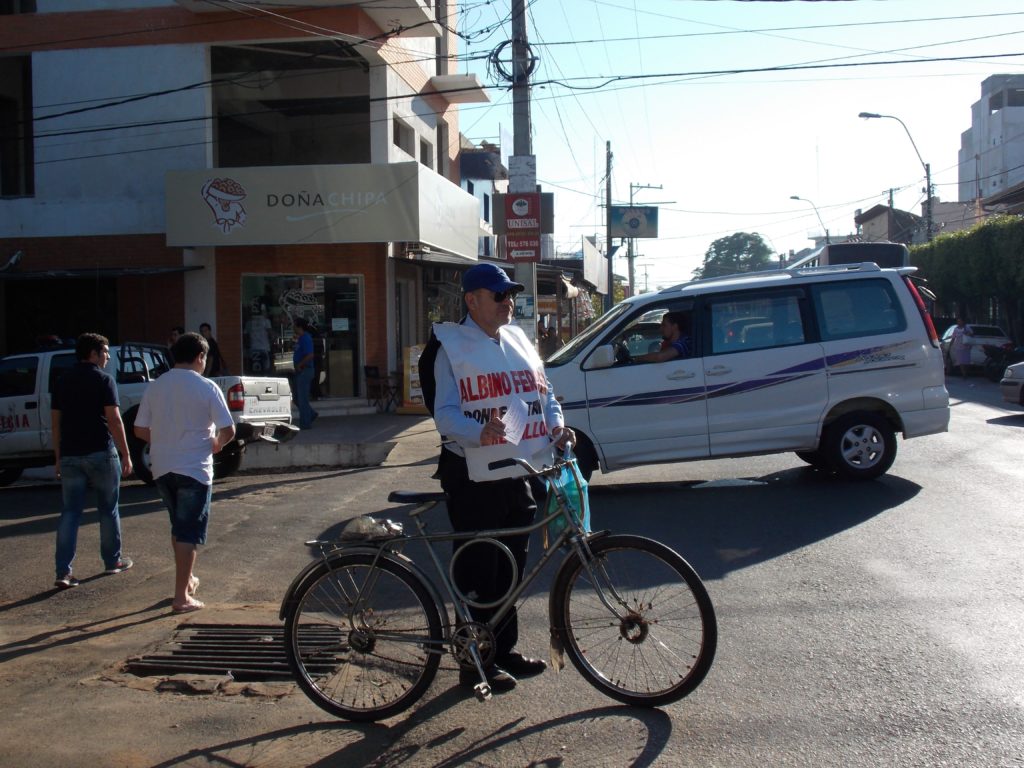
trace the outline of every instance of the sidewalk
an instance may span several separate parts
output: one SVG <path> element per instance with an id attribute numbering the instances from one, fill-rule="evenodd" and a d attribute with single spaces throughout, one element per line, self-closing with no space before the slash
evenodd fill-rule
<path id="1" fill-rule="evenodd" d="M 277 445 L 259 441 L 248 444 L 241 471 L 314 466 L 353 467 L 378 466 L 382 464 L 413 462 L 437 455 L 440 441 L 432 419 L 426 414 L 375 413 L 360 399 L 323 399 L 311 403 L 320 415 L 311 428 L 300 432 L 289 442 Z M 297 423 L 297 415 L 293 413 L 293 423 Z"/>
<path id="2" fill-rule="evenodd" d="M 393 412 L 378 413 L 361 398 L 320 399 L 311 403 L 320 415 L 311 429 L 300 431 L 291 441 L 277 445 L 255 440 L 247 445 L 240 472 L 244 473 L 255 470 L 273 470 L 289 467 L 363 467 L 415 462 L 438 456 L 440 440 L 430 416 L 425 414 L 400 414 Z M 53 467 L 25 470 L 24 479 L 36 482 L 41 480 L 57 482 Z M 293 423 L 297 425 L 297 413 L 293 410 Z"/>

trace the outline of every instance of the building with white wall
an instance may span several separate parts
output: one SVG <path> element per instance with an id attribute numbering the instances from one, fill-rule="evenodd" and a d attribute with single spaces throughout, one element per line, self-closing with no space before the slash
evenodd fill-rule
<path id="1" fill-rule="evenodd" d="M 986 78 L 981 85 L 981 98 L 971 106 L 971 127 L 962 133 L 959 154 L 959 202 L 966 202 L 993 197 L 1024 181 L 1024 75 L 1002 74 Z"/>
<path id="2" fill-rule="evenodd" d="M 18 0 L 0 20 L 0 265 L 16 250 L 24 254 L 16 269 L 0 272 L 0 352 L 29 349 L 38 335 L 100 331 L 114 340 L 165 340 L 169 327 L 210 322 L 233 372 L 250 369 L 251 319 L 262 314 L 272 321 L 275 352 L 283 367 L 290 365 L 291 320 L 300 315 L 315 322 L 326 338 L 325 395 L 348 395 L 363 392 L 363 365 L 397 370 L 404 347 L 427 338 L 424 298 L 435 261 L 470 266 L 477 257 L 479 203 L 458 186 L 458 103 L 487 99 L 475 78 L 450 72 L 456 4 L 447 0 L 389 0 L 387 4 L 309 0 L 231 5 L 194 0 Z"/>

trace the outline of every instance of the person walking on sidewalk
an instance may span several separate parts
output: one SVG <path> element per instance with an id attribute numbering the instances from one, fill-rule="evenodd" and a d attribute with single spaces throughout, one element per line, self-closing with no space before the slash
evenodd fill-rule
<path id="1" fill-rule="evenodd" d="M 296 317 L 293 322 L 295 337 L 295 344 L 293 353 L 294 379 L 295 383 L 294 392 L 299 413 L 299 428 L 303 430 L 309 429 L 319 414 L 310 405 L 311 390 L 315 368 L 315 354 L 312 335 L 309 331 L 309 324 L 307 320 L 301 317 Z"/>
<path id="2" fill-rule="evenodd" d="M 110 356 L 108 339 L 96 333 L 84 333 L 77 338 L 75 349 L 77 363 L 56 381 L 52 395 L 51 408 L 52 439 L 55 453 L 57 477 L 61 480 L 63 506 L 57 530 L 55 560 L 57 589 L 76 587 L 79 581 L 72 576 L 72 563 L 76 554 L 78 532 L 88 486 L 94 489 L 100 521 L 100 548 L 106 574 L 116 574 L 133 567 L 132 559 L 123 556 L 119 510 L 120 479 L 131 474 L 132 466 L 119 406 L 118 392 L 113 378 L 102 370 Z"/>
<path id="3" fill-rule="evenodd" d="M 194 597 L 200 581 L 193 573 L 199 545 L 206 543 L 211 503 L 213 472 L 213 456 L 235 437 L 235 427 L 223 394 L 216 384 L 202 376 L 209 347 L 206 340 L 197 333 L 186 333 L 179 338 L 172 349 L 175 367 L 150 384 L 146 390 L 135 421 L 134 434 L 150 444 L 151 465 L 157 488 L 168 509 L 175 566 L 175 585 L 172 612 L 185 613 L 201 609 L 205 605 Z"/>
<path id="4" fill-rule="evenodd" d="M 434 394 L 429 406 L 443 441 L 438 471 L 454 531 L 520 527 L 531 523 L 538 508 L 522 468 L 491 470 L 488 463 L 511 457 L 522 457 L 535 464 L 550 462 L 551 440 L 560 448 L 575 439 L 572 430 L 565 428 L 561 410 L 548 383 L 536 348 L 518 326 L 511 325 L 516 295 L 524 286 L 510 281 L 505 272 L 494 264 L 481 263 L 463 274 L 463 295 L 469 313 L 462 323 L 434 324 L 433 381 L 423 390 Z M 476 602 L 496 605 L 512 587 L 512 565 L 488 546 L 463 541 L 452 544 L 459 554 L 452 577 L 462 595 L 475 595 Z M 514 610 L 495 633 L 495 664 L 484 671 L 494 692 L 509 691 L 517 685 L 516 678 L 540 674 L 547 666 L 541 659 L 527 657 L 515 649 L 518 639 L 518 620 Z M 524 574 L 529 535 L 499 538 L 514 556 L 519 581 Z M 512 408 L 521 434 L 510 435 L 501 417 Z M 493 608 L 470 607 L 474 621 L 486 623 L 493 614 Z M 466 688 L 480 682 L 476 672 L 463 669 L 459 682 Z M 480 385 L 494 380 L 511 382 L 509 389 Z M 421 357 L 421 377 L 426 365 Z"/>

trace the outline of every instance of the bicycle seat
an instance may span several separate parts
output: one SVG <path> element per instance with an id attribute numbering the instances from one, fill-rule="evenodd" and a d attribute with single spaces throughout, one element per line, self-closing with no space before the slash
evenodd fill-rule
<path id="1" fill-rule="evenodd" d="M 400 490 L 390 492 L 388 497 L 388 501 L 407 504 L 415 504 L 445 501 L 446 495 L 443 491 L 424 492 Z"/>

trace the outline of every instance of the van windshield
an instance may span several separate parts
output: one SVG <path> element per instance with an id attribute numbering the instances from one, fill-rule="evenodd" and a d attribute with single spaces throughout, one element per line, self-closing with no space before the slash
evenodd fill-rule
<path id="1" fill-rule="evenodd" d="M 581 333 L 572 339 L 563 347 L 545 360 L 545 367 L 556 367 L 572 360 L 581 348 L 587 345 L 592 338 L 601 333 L 611 324 L 615 322 L 631 305 L 625 302 L 616 305 Z"/>

